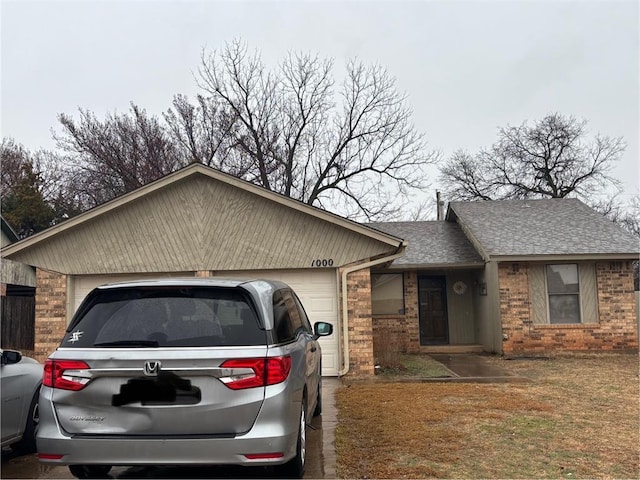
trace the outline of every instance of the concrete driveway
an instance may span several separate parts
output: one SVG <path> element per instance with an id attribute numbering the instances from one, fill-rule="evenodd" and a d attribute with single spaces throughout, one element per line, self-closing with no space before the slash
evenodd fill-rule
<path id="1" fill-rule="evenodd" d="M 323 378 L 323 416 L 314 419 L 307 433 L 308 442 L 306 474 L 304 478 L 336 478 L 334 435 L 337 419 L 335 403 L 335 391 L 340 384 L 337 378 Z M 239 467 L 130 467 L 114 467 L 110 473 L 109 478 L 167 478 L 173 479 L 196 478 L 274 478 L 274 473 L 261 468 L 252 469 Z M 67 467 L 52 467 L 41 465 L 38 461 L 36 454 L 16 456 L 9 451 L 2 450 L 2 479 L 73 479 Z"/>

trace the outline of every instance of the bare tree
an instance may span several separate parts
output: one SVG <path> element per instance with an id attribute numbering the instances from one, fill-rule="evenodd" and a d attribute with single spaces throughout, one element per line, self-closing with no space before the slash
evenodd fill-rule
<path id="1" fill-rule="evenodd" d="M 26 151 L 24 147 L 10 138 L 3 138 L 0 147 L 0 188 L 2 197 L 10 193 L 19 181 L 22 167 L 29 159 L 30 154 Z"/>
<path id="2" fill-rule="evenodd" d="M 414 128 L 405 95 L 398 92 L 393 78 L 380 66 L 366 66 L 353 60 L 346 65 L 346 77 L 338 93 L 334 92 L 333 62 L 307 54 L 289 54 L 275 71 L 267 70 L 257 52 L 250 53 L 245 44 L 236 40 L 220 51 L 203 52 L 198 81 L 200 86 L 213 100 L 225 106 L 228 118 L 235 118 L 235 122 L 228 132 L 230 136 L 229 145 L 234 167 L 248 180 L 276 192 L 331 210 L 339 210 L 349 216 L 382 217 L 396 213 L 409 190 L 424 186 L 424 173 L 422 167 L 437 160 L 435 153 L 426 153 L 423 138 Z"/>
<path id="3" fill-rule="evenodd" d="M 235 40 L 220 51 L 202 52 L 201 63 L 196 79 L 203 92 L 193 103 L 184 95 L 175 95 L 172 105 L 159 120 L 133 104 L 130 111 L 121 115 L 109 114 L 103 122 L 86 110 L 81 110 L 78 121 L 63 113 L 58 117 L 64 131 L 56 136 L 59 146 L 68 157 L 77 194 L 88 205 L 95 205 L 138 187 L 191 162 L 200 162 L 289 197 L 352 217 L 380 219 L 398 213 L 410 191 L 423 186 L 425 177 L 422 166 L 435 162 L 437 155 L 426 151 L 423 138 L 413 126 L 406 96 L 397 90 L 394 79 L 382 68 L 353 61 L 346 64 L 346 77 L 339 89 L 334 89 L 333 62 L 310 54 L 289 54 L 273 69 L 266 68 L 257 52 L 250 53 L 244 43 Z"/>
<path id="4" fill-rule="evenodd" d="M 604 215 L 609 219 L 618 224 L 635 236 L 640 240 L 640 195 L 636 194 L 631 196 L 627 202 L 621 201 L 617 196 L 610 198 L 605 201 L 600 201 L 591 206 Z M 636 260 L 634 263 L 634 288 L 636 292 L 640 290 L 640 261 Z"/>
<path id="5" fill-rule="evenodd" d="M 598 201 L 592 204 L 593 208 L 601 213 L 607 218 L 620 225 L 628 231 L 640 239 L 640 195 L 636 194 L 630 196 L 629 201 L 622 201 L 617 195 L 604 200 Z"/>
<path id="6" fill-rule="evenodd" d="M 169 133 L 177 148 L 183 151 L 189 162 L 202 163 L 219 169 L 236 176 L 243 176 L 246 172 L 241 169 L 236 169 L 232 159 L 231 131 L 235 128 L 236 116 L 226 111 L 220 103 L 210 98 L 201 95 L 197 96 L 195 105 L 190 103 L 187 97 L 181 94 L 174 96 L 173 105 L 164 115 Z"/>
<path id="7" fill-rule="evenodd" d="M 597 135 L 591 139 L 587 138 L 586 121 L 553 113 L 530 126 L 525 122 L 521 126 L 500 128 L 497 140 L 490 149 L 484 149 L 474 155 L 460 151 L 456 152 L 441 169 L 440 179 L 450 199 L 458 200 L 520 198 L 560 198 L 568 196 L 576 196 L 588 201 L 610 187 L 619 187 L 619 182 L 611 176 L 611 169 L 627 147 L 622 139 Z"/>
<path id="8" fill-rule="evenodd" d="M 186 160 L 158 119 L 147 115 L 145 110 L 131 103 L 130 112 L 125 114 L 109 114 L 104 121 L 98 120 L 93 113 L 80 109 L 80 117 L 76 122 L 70 115 L 59 114 L 59 121 L 63 129 L 61 134 L 54 134 L 58 147 L 66 154 L 67 174 L 75 194 L 87 208 L 104 202 L 159 178 L 177 169 L 185 164 Z"/>
<path id="9" fill-rule="evenodd" d="M 619 222 L 626 229 L 640 239 L 640 195 L 637 194 L 632 196 L 623 212 L 620 217 Z"/>

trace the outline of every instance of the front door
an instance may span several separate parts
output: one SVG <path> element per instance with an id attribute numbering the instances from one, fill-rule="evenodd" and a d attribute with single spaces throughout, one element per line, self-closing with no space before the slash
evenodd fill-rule
<path id="1" fill-rule="evenodd" d="M 448 344 L 449 340 L 447 307 L 446 286 L 446 279 L 442 276 L 418 276 L 420 343 L 423 345 Z"/>

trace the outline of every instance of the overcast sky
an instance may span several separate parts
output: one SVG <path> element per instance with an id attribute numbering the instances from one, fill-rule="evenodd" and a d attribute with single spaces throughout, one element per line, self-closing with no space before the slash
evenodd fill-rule
<path id="1" fill-rule="evenodd" d="M 431 148 L 440 150 L 446 158 L 458 147 L 473 152 L 494 142 L 498 127 L 539 119 L 551 111 L 587 119 L 592 133 L 624 137 L 629 147 L 614 174 L 623 182 L 626 195 L 639 192 L 639 10 L 637 1 L 349 1 L 60 1 L 1 0 L 1 132 L 32 149 L 53 147 L 51 129 L 57 129 L 57 113 L 76 114 L 78 106 L 93 111 L 101 117 L 108 111 L 126 112 L 131 101 L 157 115 L 168 109 L 174 93 L 197 94 L 192 72 L 197 69 L 202 48 L 215 49 L 236 38 L 244 39 L 250 48 L 258 48 L 267 62 L 274 65 L 289 50 L 310 51 L 335 60 L 337 74 L 350 57 L 385 66 L 396 79 L 398 88 L 407 93 L 417 128 L 425 134 Z M 432 191 L 437 187 L 436 171 L 431 173 Z"/>

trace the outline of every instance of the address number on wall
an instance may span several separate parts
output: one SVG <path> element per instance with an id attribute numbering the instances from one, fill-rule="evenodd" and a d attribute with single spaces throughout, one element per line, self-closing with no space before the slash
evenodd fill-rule
<path id="1" fill-rule="evenodd" d="M 328 259 L 316 259 L 312 260 L 312 262 L 311 266 L 314 267 L 332 267 L 334 264 L 334 260 L 330 258 Z"/>

